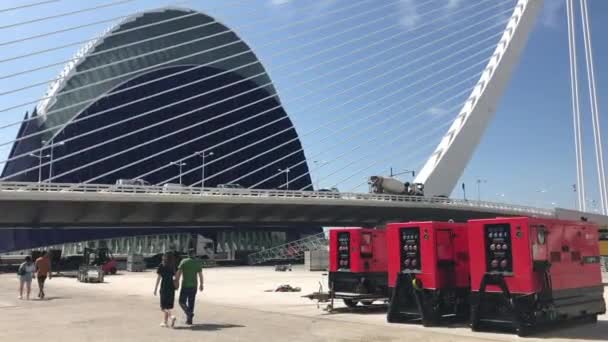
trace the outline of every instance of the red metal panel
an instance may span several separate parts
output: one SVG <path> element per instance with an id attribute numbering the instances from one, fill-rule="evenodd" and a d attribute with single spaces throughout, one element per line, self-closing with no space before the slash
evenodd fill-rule
<path id="1" fill-rule="evenodd" d="M 452 238 L 452 231 L 448 229 L 436 229 L 436 235 L 437 257 L 438 261 L 452 261 L 454 258 L 454 248 Z"/>
<path id="2" fill-rule="evenodd" d="M 542 288 L 543 271 L 534 270 L 534 261 L 539 265 L 547 261 L 550 265 L 549 272 L 552 290 L 568 289 L 595 286 L 601 285 L 601 275 L 599 262 L 598 227 L 590 223 L 520 217 L 518 218 L 503 218 L 476 220 L 469 221 L 469 240 L 471 276 L 471 291 L 478 291 L 482 277 L 489 272 L 503 274 L 510 293 L 521 294 L 538 293 Z M 489 251 L 493 241 L 488 235 L 493 234 L 487 229 L 497 225 L 508 225 L 511 239 L 512 272 L 505 271 L 499 267 L 493 268 L 490 258 L 496 257 Z M 489 292 L 500 292 L 499 287 L 490 285 L 485 289 Z"/>
<path id="3" fill-rule="evenodd" d="M 427 289 L 436 289 L 458 287 L 469 287 L 469 265 L 468 242 L 466 224 L 442 222 L 409 222 L 407 223 L 395 223 L 387 225 L 387 243 L 389 259 L 388 263 L 389 277 L 389 287 L 395 287 L 396 280 L 398 273 L 403 272 L 414 273 L 421 282 L 423 287 Z M 413 241 L 417 239 L 409 239 L 419 231 L 419 238 L 418 242 L 419 254 L 411 253 L 412 245 L 405 244 L 401 241 Z M 420 269 L 411 266 L 411 260 L 419 256 L 420 260 L 416 261 L 421 265 Z"/>
<path id="4" fill-rule="evenodd" d="M 385 230 L 378 229 L 358 228 L 332 228 L 330 231 L 330 239 L 329 243 L 330 247 L 330 260 L 329 264 L 330 268 L 330 272 L 335 272 L 340 271 L 357 273 L 376 272 L 386 272 L 388 267 L 387 261 L 386 234 Z M 340 245 L 339 237 L 344 237 L 348 236 L 348 266 L 340 265 L 339 251 Z"/>

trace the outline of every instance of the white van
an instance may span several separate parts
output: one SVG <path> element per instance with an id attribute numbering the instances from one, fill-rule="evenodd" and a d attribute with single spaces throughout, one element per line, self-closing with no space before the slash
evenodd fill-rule
<path id="1" fill-rule="evenodd" d="M 176 183 L 167 183 L 163 185 L 163 188 L 162 192 L 165 193 L 183 193 L 185 188 L 182 184 Z"/>

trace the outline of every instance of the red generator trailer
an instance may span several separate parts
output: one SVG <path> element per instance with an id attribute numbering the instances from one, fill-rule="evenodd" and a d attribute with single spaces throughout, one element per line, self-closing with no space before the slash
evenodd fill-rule
<path id="1" fill-rule="evenodd" d="M 485 328 L 509 328 L 521 336 L 530 333 L 534 328 L 560 321 L 573 320 L 596 322 L 598 314 L 602 314 L 606 311 L 601 276 L 597 226 L 588 222 L 518 217 L 475 220 L 469 221 L 469 242 L 471 265 L 471 329 L 478 330 Z"/>
<path id="2" fill-rule="evenodd" d="M 468 299 L 470 287 L 467 227 L 466 223 L 440 222 L 423 222 L 395 223 L 387 225 L 387 242 L 389 257 L 389 287 L 392 295 L 387 316 L 387 322 L 420 323 L 426 326 L 439 325 L 444 320 L 467 319 L 469 311 Z"/>
<path id="3" fill-rule="evenodd" d="M 376 300 L 388 300 L 386 239 L 385 230 L 381 229 L 359 228 L 335 228 L 330 230 L 330 240 L 329 285 L 331 298 L 343 299 L 345 304 L 349 307 L 354 307 L 360 302 L 365 305 L 370 305 Z"/>

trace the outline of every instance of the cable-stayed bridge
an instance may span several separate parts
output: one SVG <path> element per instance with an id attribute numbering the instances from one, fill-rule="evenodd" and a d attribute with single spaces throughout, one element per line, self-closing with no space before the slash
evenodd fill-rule
<path id="1" fill-rule="evenodd" d="M 120 187 L 109 185 L 50 184 L 34 185 L 27 183 L 2 183 L 0 187 L 0 206 L 3 212 L 0 225 L 8 227 L 21 226 L 70 226 L 81 227 L 85 226 L 105 227 L 165 225 L 171 226 L 222 225 L 238 224 L 243 225 L 308 225 L 313 224 L 343 226 L 361 225 L 373 226 L 392 221 L 425 220 L 454 220 L 461 221 L 472 218 L 521 215 L 525 216 L 560 217 L 557 211 L 522 206 L 434 197 L 332 192 L 198 188 L 168 189 L 154 186 Z"/>
<path id="2" fill-rule="evenodd" d="M 450 198 L 490 123 L 542 9 L 543 0 L 413 1 L 226 1 L 202 5 L 197 1 L 167 2 L 157 9 L 137 0 L 96 2 L 73 9 L 49 6 L 48 1 L 0 10 L 7 13 L 21 13 L 33 7 L 48 8 L 49 15 L 28 15 L 0 27 L 2 31 L 32 29 L 1 42 L 0 75 L 1 148 L 0 205 L 2 227 L 104 227 L 237 225 L 241 226 L 374 225 L 396 220 L 465 219 L 503 215 L 520 215 L 579 218 L 590 214 Z M 574 5 L 580 5 L 593 118 L 600 200 L 606 214 L 606 195 L 587 1 L 567 1 L 574 116 L 578 209 L 585 211 L 585 183 L 582 159 Z M 367 177 L 384 173 L 389 167 L 415 170 L 413 182 L 423 184 L 425 196 L 367 194 Z M 75 34 L 113 24 L 94 38 Z M 62 52 L 82 46 L 76 55 L 66 59 Z M 339 192 L 321 191 L 321 185 L 340 188 Z M 93 13 L 99 16 L 97 21 L 78 20 Z M 53 74 L 60 65 L 65 67 L 57 77 Z M 48 87 L 43 97 L 40 87 Z"/>

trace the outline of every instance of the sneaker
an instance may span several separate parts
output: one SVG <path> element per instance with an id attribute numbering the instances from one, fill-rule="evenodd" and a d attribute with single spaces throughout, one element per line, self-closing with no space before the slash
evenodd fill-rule
<path id="1" fill-rule="evenodd" d="M 19 301 L 20 300 L 23 300 L 23 296 L 18 296 Z"/>
<path id="2" fill-rule="evenodd" d="M 170 324 L 171 328 L 174 328 L 176 322 L 176 318 L 175 316 L 171 316 L 171 319 Z"/>
<path id="3" fill-rule="evenodd" d="M 160 325 L 160 327 L 167 327 L 167 323 L 165 322 L 161 322 Z"/>

